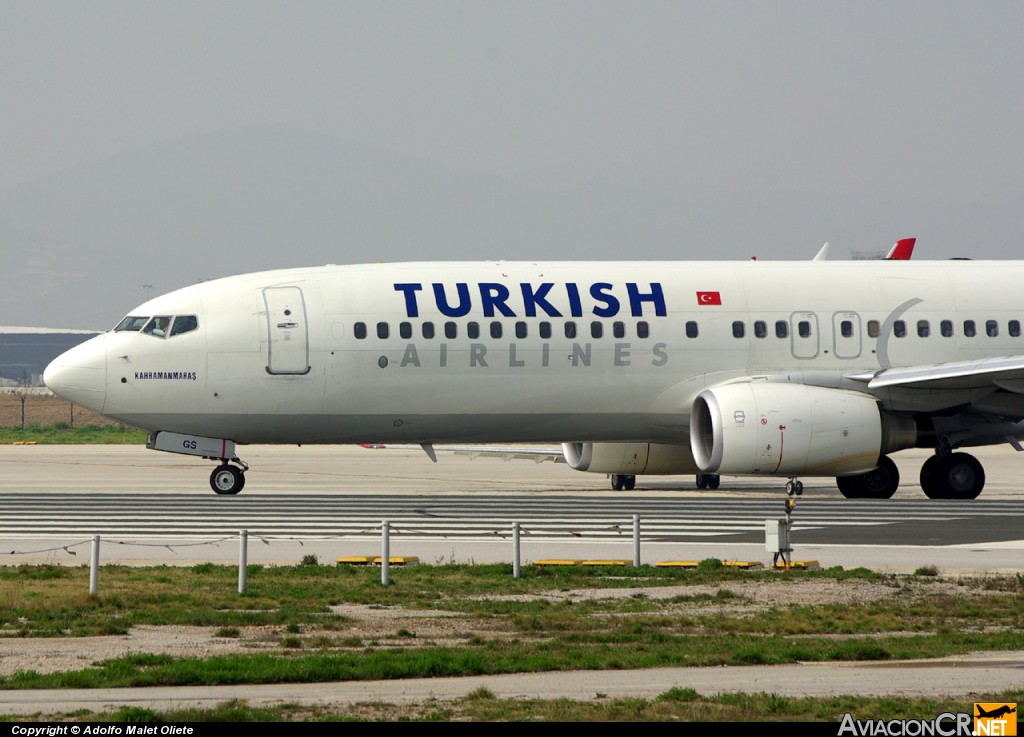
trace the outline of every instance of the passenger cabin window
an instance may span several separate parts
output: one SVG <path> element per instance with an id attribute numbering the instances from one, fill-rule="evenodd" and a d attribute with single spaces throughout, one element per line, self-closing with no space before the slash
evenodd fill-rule
<path id="1" fill-rule="evenodd" d="M 645 321 L 641 321 L 637 323 L 637 338 L 648 338 L 650 333 L 649 332 L 649 323 Z"/>
<path id="2" fill-rule="evenodd" d="M 435 327 L 433 323 L 428 321 L 423 323 L 421 328 L 422 332 L 422 337 L 425 339 L 433 339 L 435 336 Z"/>
<path id="3" fill-rule="evenodd" d="M 840 328 L 841 336 L 845 338 L 849 338 L 853 337 L 854 330 L 853 326 L 853 322 L 849 320 L 843 320 L 840 324 Z"/>
<path id="4" fill-rule="evenodd" d="M 355 338 L 361 340 L 367 338 L 367 328 L 365 322 L 358 322 L 354 324 L 353 331 Z"/>
<path id="5" fill-rule="evenodd" d="M 919 320 L 917 324 L 917 332 L 918 336 L 924 338 L 929 337 L 930 333 L 930 326 L 929 321 L 925 320 Z"/>
<path id="6" fill-rule="evenodd" d="M 523 321 L 519 321 L 515 323 L 515 334 L 518 339 L 526 339 L 528 332 L 527 323 Z"/>
<path id="7" fill-rule="evenodd" d="M 801 338 L 806 338 L 811 336 L 811 323 L 808 321 L 800 321 L 798 324 L 798 333 Z"/>
<path id="8" fill-rule="evenodd" d="M 387 339 L 390 333 L 389 328 L 389 324 L 386 322 L 378 322 L 376 327 L 377 337 L 380 339 Z"/>
<path id="9" fill-rule="evenodd" d="M 603 336 L 603 324 L 597 321 L 591 322 L 591 334 L 592 338 L 598 339 Z"/>
<path id="10" fill-rule="evenodd" d="M 976 328 L 974 320 L 965 320 L 963 324 L 964 337 L 974 337 L 976 334 Z"/>
<path id="11" fill-rule="evenodd" d="M 468 339 L 478 339 L 480 335 L 480 330 L 478 322 L 469 322 L 466 327 L 466 331 Z"/>
<path id="12" fill-rule="evenodd" d="M 1021 325 L 1020 321 L 1016 320 L 1010 320 L 1008 323 L 1008 332 L 1011 337 L 1020 337 L 1021 333 Z"/>
<path id="13" fill-rule="evenodd" d="M 754 321 L 754 334 L 756 338 L 765 338 L 767 335 L 767 326 L 765 321 L 759 321 Z"/>
<path id="14" fill-rule="evenodd" d="M 126 331 L 140 331 L 146 324 L 150 318 L 149 316 L 126 316 L 114 329 L 115 332 Z"/>
<path id="15" fill-rule="evenodd" d="M 552 331 L 551 322 L 544 321 L 539 324 L 539 334 L 542 339 L 550 339 L 552 335 Z"/>
<path id="16" fill-rule="evenodd" d="M 695 321 L 687 321 L 685 327 L 686 336 L 689 338 L 697 338 L 699 333 L 698 328 L 698 323 Z"/>
<path id="17" fill-rule="evenodd" d="M 502 323 L 494 321 L 490 323 L 490 334 L 491 338 L 498 339 L 502 337 L 503 332 Z"/>
<path id="18" fill-rule="evenodd" d="M 893 333 L 895 337 L 900 338 L 905 337 L 907 333 L 907 329 L 905 321 L 901 320 L 896 320 L 893 325 Z"/>
<path id="19" fill-rule="evenodd" d="M 745 334 L 745 323 L 742 321 L 734 321 L 732 324 L 732 331 L 733 337 L 738 338 L 743 338 Z"/>
<path id="20" fill-rule="evenodd" d="M 995 320 L 987 320 L 986 323 L 986 333 L 988 337 L 997 337 L 999 333 L 998 326 L 998 322 Z"/>
<path id="21" fill-rule="evenodd" d="M 944 337 L 953 337 L 953 324 L 951 320 L 942 320 L 940 323 L 940 334 Z"/>
<path id="22" fill-rule="evenodd" d="M 564 328 L 565 337 L 568 338 L 573 339 L 577 337 L 577 328 L 576 323 L 571 321 L 565 323 Z"/>
<path id="23" fill-rule="evenodd" d="M 458 336 L 457 323 L 449 321 L 445 323 L 444 329 L 445 337 L 449 339 L 454 339 Z"/>
<path id="24" fill-rule="evenodd" d="M 404 321 L 400 323 L 399 328 L 400 337 L 403 339 L 411 339 L 412 335 L 412 327 L 411 323 Z"/>
<path id="25" fill-rule="evenodd" d="M 869 320 L 867 323 L 867 333 L 869 337 L 873 338 L 877 338 L 880 333 L 880 325 L 879 321 L 875 320 Z"/>
<path id="26" fill-rule="evenodd" d="M 621 339 L 625 337 L 625 324 L 620 321 L 615 321 L 612 326 L 613 330 L 613 337 L 617 339 Z"/>
<path id="27" fill-rule="evenodd" d="M 777 338 L 783 339 L 788 337 L 789 333 L 789 326 L 787 322 L 779 320 L 775 324 L 775 331 Z"/>

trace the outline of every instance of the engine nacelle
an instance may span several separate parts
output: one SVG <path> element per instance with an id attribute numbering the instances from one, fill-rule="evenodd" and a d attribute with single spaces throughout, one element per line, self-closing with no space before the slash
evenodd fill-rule
<path id="1" fill-rule="evenodd" d="M 702 473 L 793 476 L 802 475 L 839 476 L 863 473 L 877 467 L 881 455 L 916 444 L 916 426 L 912 420 L 882 413 L 875 398 L 861 393 L 813 386 L 755 381 L 725 385 L 701 392 L 694 402 L 690 420 L 690 439 L 693 458 Z"/>
<path id="2" fill-rule="evenodd" d="M 562 444 L 563 454 L 568 465 L 575 470 L 611 474 L 640 475 L 667 475 L 696 473 L 697 469 L 688 446 L 648 443 L 590 443 L 574 442 Z"/>

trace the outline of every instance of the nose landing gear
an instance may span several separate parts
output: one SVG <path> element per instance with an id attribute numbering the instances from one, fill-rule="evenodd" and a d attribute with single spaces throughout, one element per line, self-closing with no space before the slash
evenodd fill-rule
<path id="1" fill-rule="evenodd" d="M 248 469 L 248 465 L 235 456 L 231 460 L 241 465 L 241 468 L 229 464 L 227 459 L 219 459 L 223 462 L 213 470 L 210 477 L 210 484 L 213 491 L 219 495 L 236 495 L 244 488 L 245 482 L 244 472 Z"/>
<path id="2" fill-rule="evenodd" d="M 235 455 L 235 442 L 229 439 L 190 435 L 161 431 L 150 433 L 147 442 L 148 449 L 202 457 L 211 460 L 219 460 L 220 464 L 215 468 L 210 477 L 210 484 L 213 491 L 220 495 L 233 495 L 241 492 L 245 482 L 244 474 L 250 466 Z"/>

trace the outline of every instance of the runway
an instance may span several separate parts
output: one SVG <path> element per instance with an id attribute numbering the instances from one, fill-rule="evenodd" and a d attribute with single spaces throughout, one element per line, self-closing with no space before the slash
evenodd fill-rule
<path id="1" fill-rule="evenodd" d="M 562 464 L 466 457 L 442 452 L 434 464 L 419 450 L 350 447 L 244 447 L 239 453 L 251 466 L 244 491 L 235 497 L 218 497 L 207 486 L 212 462 L 128 446 L 7 446 L 0 448 L 0 564 L 85 562 L 93 535 L 102 537 L 102 563 L 190 565 L 199 562 L 237 562 L 240 530 L 249 535 L 248 562 L 272 565 L 293 564 L 311 553 L 324 562 L 343 556 L 380 555 L 382 521 L 388 520 L 391 556 L 417 557 L 421 562 L 512 562 L 514 522 L 520 525 L 520 561 L 551 559 L 635 559 L 638 524 L 640 563 L 716 558 L 735 561 L 771 561 L 765 546 L 765 521 L 784 518 L 782 480 L 724 477 L 719 491 L 697 491 L 691 477 L 640 477 L 633 492 L 613 492 L 604 476 L 576 472 Z M 1021 457 L 1007 447 L 979 451 L 990 481 L 979 500 L 935 502 L 924 497 L 914 481 L 924 453 L 911 451 L 895 456 L 905 482 L 891 501 L 843 500 L 831 479 L 807 479 L 793 515 L 793 558 L 830 565 L 903 572 L 933 565 L 945 572 L 1016 572 L 1024 568 L 1024 510 L 1015 481 Z"/>

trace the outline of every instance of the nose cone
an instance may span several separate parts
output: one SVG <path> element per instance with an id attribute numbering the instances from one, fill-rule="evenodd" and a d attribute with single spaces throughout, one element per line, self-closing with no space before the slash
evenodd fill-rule
<path id="1" fill-rule="evenodd" d="M 106 350 L 106 335 L 99 335 L 65 352 L 52 361 L 44 371 L 43 380 L 47 387 L 56 394 L 76 404 L 98 412 L 102 412 L 105 400 L 107 367 Z"/>

